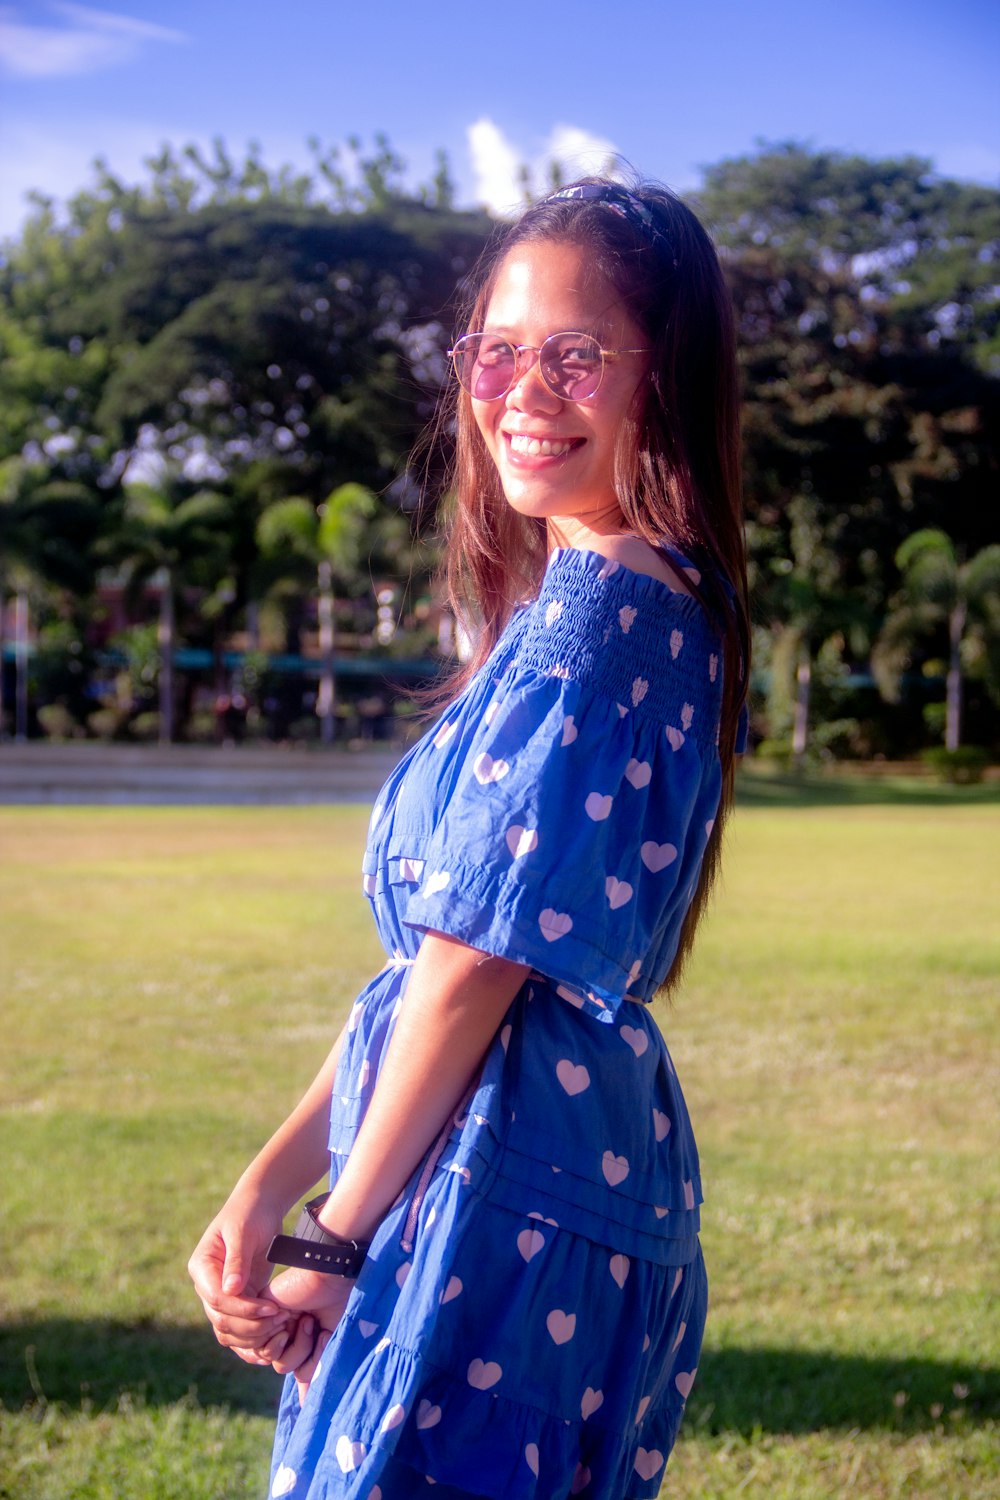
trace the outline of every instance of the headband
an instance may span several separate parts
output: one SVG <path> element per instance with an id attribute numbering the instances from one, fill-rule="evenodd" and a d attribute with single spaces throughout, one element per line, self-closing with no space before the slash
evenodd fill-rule
<path id="1" fill-rule="evenodd" d="M 654 241 L 661 240 L 667 248 L 675 268 L 678 263 L 674 244 L 668 233 L 656 221 L 648 205 L 638 196 L 620 185 L 609 183 L 582 183 L 559 190 L 542 200 L 543 204 L 572 200 L 594 202 L 614 213 Z"/>

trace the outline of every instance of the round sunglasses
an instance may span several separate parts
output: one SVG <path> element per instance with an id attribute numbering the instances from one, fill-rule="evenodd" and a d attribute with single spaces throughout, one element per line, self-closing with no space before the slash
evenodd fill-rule
<path id="1" fill-rule="evenodd" d="M 521 356 L 536 356 L 540 376 L 548 390 L 561 399 L 578 402 L 594 395 L 601 384 L 607 362 L 626 354 L 649 353 L 648 349 L 605 350 L 593 335 L 576 332 L 563 332 L 549 335 L 540 346 L 516 346 L 496 333 L 469 333 L 460 338 L 449 352 L 459 384 L 476 400 L 493 401 L 505 397 L 532 363 Z"/>

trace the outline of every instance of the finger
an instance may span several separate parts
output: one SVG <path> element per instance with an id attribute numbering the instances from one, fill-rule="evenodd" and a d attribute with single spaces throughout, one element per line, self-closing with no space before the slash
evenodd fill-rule
<path id="1" fill-rule="evenodd" d="M 273 1366 L 278 1373 L 287 1374 L 304 1365 L 312 1356 L 316 1342 L 316 1323 L 312 1317 L 307 1316 L 300 1319 L 294 1335 L 287 1343 L 272 1359 Z"/>
<path id="2" fill-rule="evenodd" d="M 238 1348 L 234 1347 L 229 1351 L 248 1364 L 257 1367 L 270 1366 L 270 1360 L 264 1358 L 255 1350 Z"/>
<path id="3" fill-rule="evenodd" d="M 296 1385 L 301 1406 L 305 1401 L 311 1382 L 317 1372 L 323 1353 L 333 1335 L 329 1332 L 323 1332 L 317 1340 L 312 1356 L 295 1372 Z"/>
<path id="4" fill-rule="evenodd" d="M 217 1318 L 211 1320 L 217 1341 L 227 1347 L 261 1348 L 276 1337 L 290 1330 L 293 1321 L 286 1318 L 262 1320 L 247 1320 Z"/>

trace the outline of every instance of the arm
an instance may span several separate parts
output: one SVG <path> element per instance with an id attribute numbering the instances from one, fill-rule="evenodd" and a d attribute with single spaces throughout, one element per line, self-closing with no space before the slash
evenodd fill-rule
<path id="1" fill-rule="evenodd" d="M 234 1347 L 263 1348 L 273 1337 L 283 1344 L 289 1320 L 286 1312 L 277 1313 L 272 1300 L 261 1296 L 271 1269 L 264 1256 L 272 1235 L 278 1232 L 289 1208 L 328 1171 L 329 1100 L 342 1040 L 342 1032 L 303 1098 L 242 1175 L 223 1208 L 207 1228 L 187 1267 L 220 1343 Z"/>
<path id="2" fill-rule="evenodd" d="M 503 1017 L 529 970 L 528 966 L 485 954 L 443 934 L 429 933 L 423 939 L 367 1113 L 338 1181 L 318 1217 L 325 1228 L 342 1238 L 369 1239 L 468 1088 Z M 351 1289 L 341 1278 L 293 1268 L 278 1274 L 267 1291 L 283 1308 L 315 1314 L 322 1331 L 335 1327 Z M 295 1368 L 300 1381 L 307 1381 L 313 1359 L 302 1365 L 312 1347 L 304 1328 L 276 1365 L 278 1369 Z M 317 1358 L 326 1340 L 321 1339 L 314 1352 Z"/>

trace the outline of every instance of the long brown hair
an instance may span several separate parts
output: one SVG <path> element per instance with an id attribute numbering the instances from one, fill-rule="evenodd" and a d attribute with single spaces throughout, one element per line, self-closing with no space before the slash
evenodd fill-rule
<path id="1" fill-rule="evenodd" d="M 594 269 L 613 287 L 652 349 L 649 378 L 642 382 L 616 442 L 615 485 L 626 529 L 654 544 L 672 543 L 732 590 L 732 605 L 713 614 L 722 637 L 724 670 L 719 749 L 722 771 L 721 803 L 666 988 L 674 986 L 689 952 L 718 870 L 724 826 L 733 801 L 737 725 L 746 696 L 749 661 L 749 621 L 741 487 L 738 378 L 731 302 L 713 244 L 697 218 L 678 198 L 660 185 L 639 181 L 630 187 L 651 217 L 653 228 L 610 211 L 602 200 L 554 197 L 539 200 L 488 246 L 473 283 L 461 331 L 480 331 L 502 261 L 515 246 L 546 241 L 581 245 L 589 251 Z M 538 592 L 546 561 L 545 521 L 521 516 L 505 501 L 494 464 L 476 426 L 470 397 L 456 383 L 441 417 L 456 433 L 450 484 L 454 501 L 449 523 L 445 567 L 449 597 L 459 619 L 474 625 L 474 654 L 442 685 L 441 698 L 462 690 L 489 655 L 518 602 Z M 604 179 L 588 176 L 575 185 L 605 183 Z"/>

